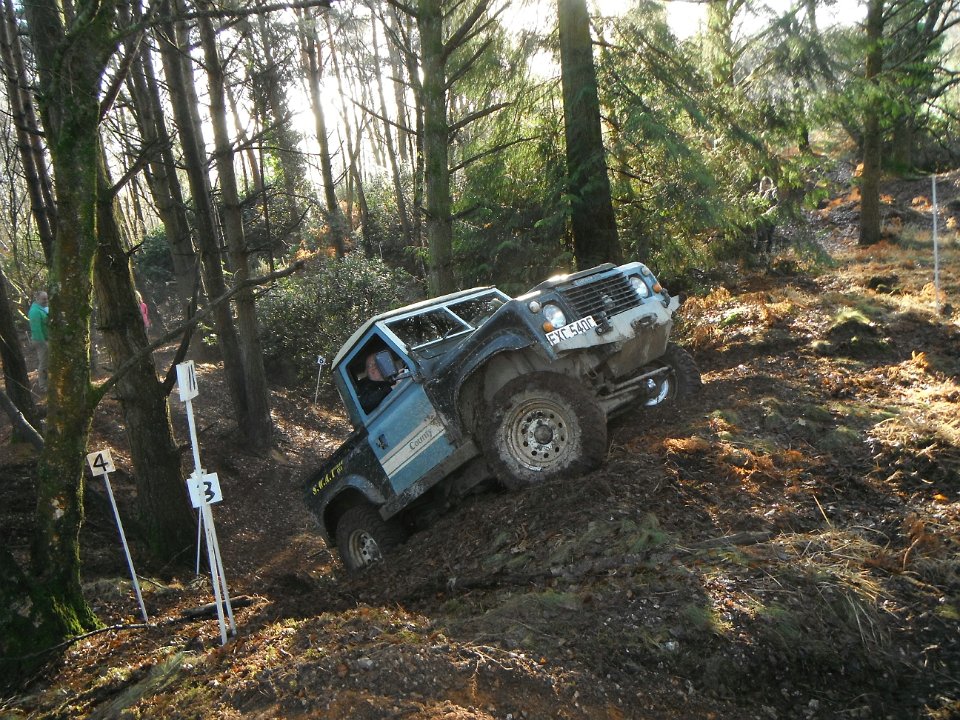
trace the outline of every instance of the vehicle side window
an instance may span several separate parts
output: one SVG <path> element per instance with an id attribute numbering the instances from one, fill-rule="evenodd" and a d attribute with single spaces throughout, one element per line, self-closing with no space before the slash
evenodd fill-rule
<path id="1" fill-rule="evenodd" d="M 500 307 L 505 303 L 499 297 L 483 296 L 477 298 L 473 298 L 450 305 L 450 310 L 463 319 L 472 327 L 476 328 L 484 322 Z"/>
<path id="2" fill-rule="evenodd" d="M 467 329 L 459 319 L 443 308 L 439 308 L 391 322 L 388 327 L 409 347 L 416 348 L 440 340 L 453 334 Z"/>

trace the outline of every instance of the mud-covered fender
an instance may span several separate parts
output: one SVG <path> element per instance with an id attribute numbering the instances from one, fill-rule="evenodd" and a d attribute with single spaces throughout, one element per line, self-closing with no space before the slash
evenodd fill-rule
<path id="1" fill-rule="evenodd" d="M 532 348 L 542 351 L 541 345 L 527 328 L 521 325 L 508 328 L 500 327 L 484 332 L 488 328 L 481 328 L 451 363 L 443 367 L 427 384 L 427 391 L 433 400 L 436 407 L 449 419 L 458 418 L 458 412 L 461 390 L 464 384 L 494 356 L 507 352 L 524 350 Z"/>
<path id="2" fill-rule="evenodd" d="M 344 509 L 360 502 L 367 502 L 376 507 L 382 507 L 390 493 L 390 482 L 367 441 L 366 431 L 354 433 L 317 472 L 310 476 L 305 487 L 307 504 L 318 520 L 326 542 L 330 545 L 337 519 Z"/>

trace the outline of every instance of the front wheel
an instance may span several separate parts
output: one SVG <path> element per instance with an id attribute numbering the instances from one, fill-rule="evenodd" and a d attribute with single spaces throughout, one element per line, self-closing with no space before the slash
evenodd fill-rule
<path id="1" fill-rule="evenodd" d="M 405 538 L 403 528 L 394 520 L 384 521 L 372 505 L 358 505 L 347 510 L 341 517 L 336 527 L 336 541 L 341 560 L 349 572 L 357 571 L 373 563 L 381 561 L 384 553 L 402 543 Z"/>
<path id="2" fill-rule="evenodd" d="M 651 381 L 652 391 L 644 404 L 649 407 L 658 405 L 667 401 L 683 399 L 694 395 L 702 386 L 701 374 L 692 356 L 684 349 L 673 343 L 668 343 L 666 351 L 657 362 L 667 367 L 669 372 L 659 376 L 657 380 Z"/>
<path id="3" fill-rule="evenodd" d="M 514 489 L 562 476 L 576 476 L 597 467 L 605 457 L 607 446 L 607 429 L 605 415 L 593 395 L 576 380 L 555 373 L 539 372 L 517 378 L 506 384 L 493 398 L 492 411 L 484 423 L 481 443 L 489 465 L 504 486 Z"/>

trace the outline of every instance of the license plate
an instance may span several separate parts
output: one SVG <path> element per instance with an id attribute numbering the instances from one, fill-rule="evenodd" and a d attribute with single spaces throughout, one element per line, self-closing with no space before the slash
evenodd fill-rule
<path id="1" fill-rule="evenodd" d="M 592 329 L 597 327 L 596 321 L 590 316 L 564 326 L 548 333 L 546 336 L 551 345 L 556 345 L 563 341 L 585 333 Z"/>

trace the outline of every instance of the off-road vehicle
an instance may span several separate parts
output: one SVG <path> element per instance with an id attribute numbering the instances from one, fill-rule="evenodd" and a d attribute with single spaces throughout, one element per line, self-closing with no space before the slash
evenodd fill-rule
<path id="1" fill-rule="evenodd" d="M 351 571 L 381 558 L 381 553 L 402 541 L 416 519 L 458 499 L 490 476 L 511 489 L 557 477 L 574 477 L 600 465 L 607 448 L 607 420 L 617 412 L 635 406 L 655 406 L 697 389 L 702 379 L 690 354 L 668 340 L 679 299 L 670 296 L 644 264 L 634 262 L 619 266 L 609 264 L 547 280 L 514 299 L 494 287 L 475 288 L 403 307 L 371 318 L 350 337 L 332 361 L 333 379 L 355 430 L 307 483 L 308 502 L 318 517 L 327 544 L 336 544 L 343 564 Z"/>

